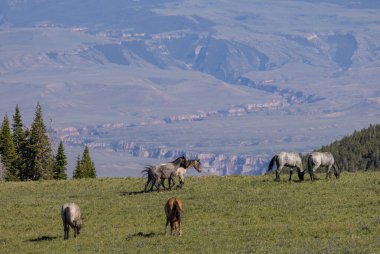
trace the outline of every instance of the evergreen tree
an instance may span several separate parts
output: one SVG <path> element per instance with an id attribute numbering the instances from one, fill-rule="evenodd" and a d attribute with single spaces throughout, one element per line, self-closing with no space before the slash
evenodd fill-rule
<path id="1" fill-rule="evenodd" d="M 44 122 L 43 123 L 42 109 L 39 103 L 36 105 L 35 117 L 31 127 L 29 142 L 29 154 L 31 162 L 30 168 L 28 168 L 28 178 L 32 180 L 47 179 L 53 179 L 53 169 L 54 165 L 51 147 L 50 141 L 46 132 L 46 128 Z"/>
<path id="2" fill-rule="evenodd" d="M 0 153 L 2 156 L 2 163 L 6 170 L 6 174 L 5 176 L 6 180 L 10 181 L 14 181 L 19 180 L 19 173 L 18 169 L 16 165 L 17 160 L 17 156 L 15 146 L 13 141 L 11 132 L 9 124 L 9 120 L 7 115 L 5 115 L 2 125 L 1 129 L 0 138 Z"/>
<path id="3" fill-rule="evenodd" d="M 91 160 L 88 146 L 86 145 L 84 150 L 81 162 L 81 166 L 82 176 L 84 178 L 96 178 L 96 170 L 93 161 Z"/>
<path id="4" fill-rule="evenodd" d="M 77 158 L 76 163 L 76 167 L 74 171 L 73 172 L 73 179 L 77 179 L 82 178 L 81 171 L 81 162 L 80 155 L 78 155 Z"/>
<path id="5" fill-rule="evenodd" d="M 16 105 L 15 113 L 13 117 L 13 121 L 12 128 L 13 134 L 12 136 L 16 151 L 17 154 L 16 165 L 20 174 L 20 180 L 22 180 L 26 179 L 26 174 L 27 176 L 26 170 L 27 166 L 26 162 L 27 156 L 27 149 L 28 147 L 26 133 L 24 129 L 24 126 L 21 117 L 20 111 L 18 105 Z"/>
<path id="6" fill-rule="evenodd" d="M 320 149 L 322 151 L 329 151 L 333 153 L 338 166 L 342 170 L 350 171 L 367 170 L 380 170 L 380 156 L 379 152 L 380 144 L 380 125 L 371 125 L 367 128 L 359 131 L 355 131 L 352 135 L 345 137 L 338 141 L 336 141 L 329 145 L 325 146 Z"/>
<path id="7" fill-rule="evenodd" d="M 88 146 L 86 145 L 83 153 L 82 160 L 78 155 L 76 168 L 73 173 L 73 177 L 74 179 L 83 178 L 96 178 L 96 170 L 93 161 L 91 160 Z"/>
<path id="8" fill-rule="evenodd" d="M 54 170 L 53 175 L 54 179 L 67 179 L 66 168 L 67 162 L 67 158 L 64 152 L 64 148 L 63 143 L 61 140 L 60 142 L 57 153 L 55 157 L 54 164 Z"/>

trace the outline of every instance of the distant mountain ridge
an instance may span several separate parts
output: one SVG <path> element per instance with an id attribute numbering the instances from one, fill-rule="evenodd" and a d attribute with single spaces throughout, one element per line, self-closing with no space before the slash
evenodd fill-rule
<path id="1" fill-rule="evenodd" d="M 378 87 L 380 59 L 379 3 L 375 1 L 340 1 L 334 0 L 316 1 L 237 1 L 232 4 L 223 0 L 215 4 L 205 1 L 144 0 L 136 1 L 77 1 L 71 0 L 60 2 L 45 0 L 1 0 L 0 5 L 0 107 L 2 112 L 13 112 L 13 106 L 18 103 L 24 115 L 30 115 L 36 101 L 40 101 L 49 118 L 54 120 L 55 129 L 75 128 L 80 129 L 90 126 L 111 126 L 121 124 L 119 128 L 96 127 L 91 139 L 85 135 L 79 138 L 87 142 L 114 144 L 127 140 L 141 145 L 150 144 L 154 147 L 163 146 L 172 151 L 221 154 L 231 157 L 248 155 L 260 159 L 282 150 L 308 152 L 379 120 L 380 94 Z M 259 167 L 245 170 L 252 174 L 263 169 Z M 231 169 L 228 173 L 240 173 L 239 168 Z M 215 171 L 227 172 L 224 165 Z"/>

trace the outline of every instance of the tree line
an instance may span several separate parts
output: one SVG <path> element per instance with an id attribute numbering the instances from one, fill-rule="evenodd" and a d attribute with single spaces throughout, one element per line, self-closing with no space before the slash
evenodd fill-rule
<path id="1" fill-rule="evenodd" d="M 371 125 L 367 128 L 363 129 L 359 131 L 355 131 L 352 135 L 347 136 L 338 141 L 336 141 L 327 146 L 323 146 L 319 151 L 328 151 L 333 153 L 335 159 L 340 169 L 347 171 L 370 170 L 380 170 L 380 125 L 378 124 L 376 125 Z"/>
<path id="2" fill-rule="evenodd" d="M 33 122 L 30 128 L 26 128 L 23 123 L 20 111 L 18 105 L 16 105 L 12 123 L 6 113 L 0 128 L 0 180 L 13 181 L 44 180 L 53 179 L 67 179 L 67 157 L 64 150 L 64 146 L 62 141 L 60 141 L 56 155 L 53 154 L 52 145 L 43 118 L 41 103 L 37 103 Z M 96 178 L 96 170 L 93 162 L 91 159 L 88 146 L 85 147 L 82 158 L 78 155 L 76 167 L 73 173 L 73 178 Z"/>

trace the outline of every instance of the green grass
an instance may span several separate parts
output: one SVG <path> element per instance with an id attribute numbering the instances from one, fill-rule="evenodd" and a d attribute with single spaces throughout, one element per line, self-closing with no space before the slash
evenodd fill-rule
<path id="1" fill-rule="evenodd" d="M 158 193 L 157 192 L 129 195 L 129 192 L 140 191 L 145 183 L 143 178 L 52 181 L 5 183 L 0 183 L 0 253 L 200 253 L 380 253 L 380 173 L 369 172 L 367 173 L 343 174 L 340 180 L 324 180 L 322 174 L 317 176 L 322 180 L 287 183 L 285 175 L 280 183 L 273 181 L 274 175 L 253 177 L 245 176 L 213 177 L 187 177 L 184 189 Z M 183 200 L 184 208 L 183 237 L 167 237 L 163 235 L 165 222 L 164 203 L 172 196 L 178 196 Z M 84 215 L 85 226 L 76 240 L 71 229 L 69 240 L 63 241 L 63 230 L 60 214 L 60 208 L 64 202 L 75 202 L 79 204 Z"/>

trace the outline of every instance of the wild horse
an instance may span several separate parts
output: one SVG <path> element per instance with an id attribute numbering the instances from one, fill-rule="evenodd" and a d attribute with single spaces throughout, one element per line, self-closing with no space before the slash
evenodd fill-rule
<path id="1" fill-rule="evenodd" d="M 175 185 L 175 180 L 174 180 L 177 173 L 177 169 L 180 167 L 184 167 L 186 164 L 186 159 L 184 156 L 180 156 L 182 157 L 179 157 L 173 161 L 168 163 L 157 165 L 150 165 L 144 168 L 146 169 L 141 172 L 147 174 L 148 178 L 146 183 L 145 186 L 144 191 L 147 191 L 149 186 L 150 186 L 150 191 L 153 191 L 153 186 L 157 186 L 156 187 L 159 192 L 160 186 L 161 185 L 162 185 L 164 179 L 172 179 L 171 180 Z M 171 189 L 170 182 L 170 180 L 169 181 L 169 189 Z"/>
<path id="2" fill-rule="evenodd" d="M 197 160 L 187 160 L 185 164 L 185 167 L 179 167 L 177 170 L 177 174 L 176 174 L 179 178 L 179 183 L 178 188 L 182 188 L 184 184 L 184 176 L 187 172 L 188 169 L 192 167 L 197 170 L 197 172 L 201 173 L 202 171 L 201 167 L 201 163 L 199 159 L 195 159 Z M 172 179 L 169 179 L 169 186 L 170 184 L 170 180 Z"/>
<path id="3" fill-rule="evenodd" d="M 276 176 L 275 181 L 280 181 L 280 173 L 283 167 L 286 166 L 290 167 L 289 180 L 290 182 L 291 180 L 292 175 L 293 171 L 293 167 L 298 169 L 298 175 L 301 182 L 304 178 L 304 176 L 302 164 L 302 160 L 300 155 L 296 153 L 283 152 L 279 152 L 281 153 L 276 154 L 271 160 L 268 167 L 268 172 L 272 170 L 272 169 L 275 163 L 277 168 L 276 171 Z"/>
<path id="4" fill-rule="evenodd" d="M 308 157 L 308 171 L 310 175 L 311 180 L 313 181 L 315 177 L 314 172 L 321 166 L 327 166 L 326 179 L 331 178 L 331 168 L 333 168 L 336 179 L 338 179 L 340 175 L 340 172 L 336 164 L 333 156 L 332 153 L 328 152 L 312 152 Z"/>

